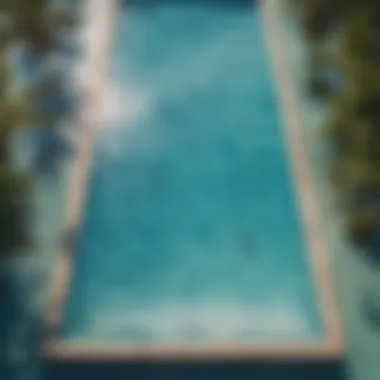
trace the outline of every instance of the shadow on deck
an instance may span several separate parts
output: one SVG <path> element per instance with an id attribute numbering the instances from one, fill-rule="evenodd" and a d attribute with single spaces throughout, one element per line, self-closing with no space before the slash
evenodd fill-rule
<path id="1" fill-rule="evenodd" d="M 43 380 L 112 380 L 130 379 L 149 380 L 231 380 L 238 379 L 271 380 L 345 380 L 343 363 L 339 362 L 293 362 L 252 362 L 226 363 L 211 363 L 193 364 L 167 363 L 163 364 L 151 363 L 127 364 L 119 363 L 107 364 L 103 363 L 79 364 L 71 364 L 59 362 L 46 363 L 45 372 Z"/>

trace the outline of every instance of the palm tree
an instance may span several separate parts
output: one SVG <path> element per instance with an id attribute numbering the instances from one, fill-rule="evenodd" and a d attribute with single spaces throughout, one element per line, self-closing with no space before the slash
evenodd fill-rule
<path id="1" fill-rule="evenodd" d="M 0 222 L 1 226 L 0 239 L 0 258 L 23 249 L 30 240 L 28 235 L 27 222 L 31 204 L 30 202 L 31 182 L 28 174 L 15 167 L 12 160 L 11 143 L 16 133 L 24 128 L 52 128 L 57 120 L 56 110 L 47 107 L 47 100 L 56 99 L 61 96 L 62 84 L 52 74 L 35 77 L 36 71 L 32 71 L 26 84 L 22 86 L 16 79 L 16 75 L 12 72 L 8 47 L 20 46 L 19 42 L 23 42 L 24 57 L 33 57 L 34 64 L 43 74 L 45 62 L 49 55 L 56 52 L 62 39 L 62 33 L 76 23 L 76 12 L 52 7 L 50 0 L 0 0 L 0 15 L 1 19 L 0 28 Z"/>
<path id="2" fill-rule="evenodd" d="M 38 173 L 54 174 L 61 159 L 70 149 L 69 144 L 59 132 L 59 126 L 74 114 L 75 101 L 74 94 L 67 77 L 69 73 L 68 67 L 69 63 L 62 67 L 62 62 L 68 62 L 67 58 L 75 54 L 75 44 L 69 34 L 78 23 L 78 7 L 80 2 L 74 2 L 65 8 L 59 8 L 50 0 L 2 0 L 6 2 L 5 6 L 12 19 L 8 34 L 13 42 L 22 42 L 22 57 L 24 78 L 33 84 L 37 81 L 45 87 L 43 95 L 39 97 L 39 106 L 49 113 L 54 113 L 55 117 L 50 123 L 58 128 L 51 128 L 49 132 L 36 131 L 36 153 L 33 164 Z M 51 149 L 52 143 L 57 149 Z M 51 57 L 59 58 L 51 61 Z M 49 161 L 49 165 L 45 164 Z"/>
<path id="3" fill-rule="evenodd" d="M 328 116 L 324 131 L 325 138 L 332 144 L 331 167 L 331 176 L 345 213 L 347 231 L 350 237 L 357 241 L 370 240 L 380 222 L 380 133 L 378 127 L 380 123 L 380 51 L 379 28 L 380 2 L 376 0 L 364 0 L 359 2 L 352 0 L 338 0 L 333 2 L 326 0 L 290 0 L 292 6 L 296 11 L 310 46 L 310 77 L 309 88 L 324 101 L 328 111 Z"/>
<path id="4" fill-rule="evenodd" d="M 11 139 L 16 131 L 21 128 L 30 127 L 35 127 L 38 125 L 48 126 L 53 119 L 53 115 L 49 115 L 45 110 L 38 106 L 38 98 L 42 96 L 46 90 L 43 83 L 37 84 L 32 87 L 28 86 L 15 85 L 15 81 L 11 71 L 9 59 L 5 54 L 0 55 L 0 164 L 8 164 L 10 161 L 9 151 Z"/>
<path id="5" fill-rule="evenodd" d="M 62 32 L 71 30 L 73 26 L 77 24 L 77 12 L 66 9 L 59 9 L 53 6 L 52 0 L 2 0 L 2 6 L 0 9 L 9 14 L 12 21 L 8 27 L 9 33 L 14 40 L 19 40 L 24 41 L 29 52 L 39 55 L 45 55 L 53 51 L 57 48 Z"/>
<path id="6" fill-rule="evenodd" d="M 20 254 L 32 244 L 29 228 L 30 225 L 29 220 L 31 209 L 31 201 L 30 197 L 31 187 L 29 180 L 25 173 L 18 171 L 10 165 L 2 164 L 0 166 L 0 221 L 1 225 L 0 236 L 0 259 L 2 260 L 16 253 Z"/>
<path id="7" fill-rule="evenodd" d="M 311 66 L 310 66 L 312 90 L 316 89 L 320 98 L 324 101 L 328 111 L 328 116 L 324 131 L 324 138 L 332 145 L 330 172 L 335 191 L 345 218 L 345 230 L 351 241 L 365 248 L 366 257 L 375 268 L 379 268 L 380 260 L 380 74 L 380 0 L 290 0 L 292 7 L 296 10 L 310 47 Z M 380 309 L 377 274 L 379 270 L 372 271 L 374 284 L 364 297 L 363 308 L 368 321 L 373 327 L 380 328 Z M 325 74 L 334 72 L 333 78 Z"/>
<path id="8" fill-rule="evenodd" d="M 329 30 L 329 27 L 335 15 L 335 5 L 331 2 L 327 0 L 290 0 L 291 10 L 296 13 L 301 23 L 301 27 L 303 28 L 304 34 L 308 41 L 314 44 L 317 44 L 324 39 Z"/>
<path id="9" fill-rule="evenodd" d="M 43 89 L 39 87 L 31 88 L 24 88 L 19 86 L 15 86 L 8 56 L 5 54 L 0 54 L 0 222 L 1 226 L 0 245 L 0 256 L 2 257 L 24 247 L 26 242 L 30 240 L 27 234 L 27 216 L 29 209 L 30 184 L 27 175 L 13 165 L 11 147 L 12 140 L 16 133 L 22 128 L 35 126 L 44 123 L 48 126 L 49 115 L 45 113 L 36 106 L 34 99 Z"/>

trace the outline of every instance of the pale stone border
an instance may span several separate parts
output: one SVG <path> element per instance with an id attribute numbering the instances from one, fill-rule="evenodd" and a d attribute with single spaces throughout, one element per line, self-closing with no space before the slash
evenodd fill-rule
<path id="1" fill-rule="evenodd" d="M 261 0 L 264 28 L 266 33 L 267 43 L 270 54 L 281 107 L 290 157 L 298 195 L 300 203 L 304 228 L 310 250 L 309 259 L 319 298 L 320 310 L 323 319 L 328 345 L 335 346 L 341 346 L 342 342 L 339 319 L 333 294 L 333 288 L 329 271 L 327 252 L 317 209 L 316 199 L 312 184 L 312 180 L 307 160 L 307 155 L 305 151 L 305 143 L 302 137 L 302 124 L 296 94 L 291 79 L 290 71 L 286 59 L 286 45 L 283 36 L 283 28 L 280 23 L 280 12 L 281 0 Z"/>
<path id="2" fill-rule="evenodd" d="M 340 330 L 328 269 L 324 240 L 319 223 L 303 142 L 301 138 L 301 124 L 295 94 L 293 90 L 288 66 L 286 62 L 285 45 L 278 16 L 279 0 L 261 0 L 263 22 L 273 66 L 291 159 L 303 216 L 305 231 L 309 244 L 310 254 L 310 265 L 313 271 L 326 339 L 320 342 L 290 343 L 270 343 L 242 344 L 224 343 L 188 345 L 164 344 L 97 344 L 93 342 L 79 342 L 71 343 L 59 341 L 51 329 L 44 345 L 44 353 L 49 359 L 75 361 L 126 360 L 210 360 L 262 359 L 323 360 L 340 359 L 342 352 Z M 87 62 L 91 84 L 92 103 L 84 107 L 82 118 L 83 128 L 78 136 L 78 156 L 72 168 L 68 199 L 68 208 L 64 221 L 65 231 L 76 231 L 81 220 L 84 196 L 89 169 L 91 164 L 92 136 L 99 117 L 100 102 L 106 79 L 106 68 L 113 27 L 114 15 L 117 9 L 117 0 L 88 0 L 94 11 L 89 32 L 92 36 L 88 43 L 89 52 Z M 60 251 L 53 275 L 51 297 L 48 302 L 47 319 L 48 328 L 56 329 L 61 321 L 63 302 L 65 298 L 72 265 L 72 252 Z"/>
<path id="3" fill-rule="evenodd" d="M 94 132 L 102 115 L 102 103 L 107 75 L 107 68 L 113 32 L 114 18 L 117 7 L 116 0 L 87 0 L 85 4 L 85 25 L 82 36 L 85 47 L 84 58 L 77 72 L 76 85 L 84 92 L 85 102 L 82 107 L 78 128 L 75 135 L 76 150 L 74 161 L 70 166 L 67 195 L 67 205 L 62 222 L 63 228 L 62 234 L 64 238 L 76 233 L 79 229 L 83 214 L 83 207 L 92 158 L 93 140 Z M 47 311 L 46 316 L 47 324 L 54 327 L 59 325 L 62 315 L 62 308 L 68 287 L 73 260 L 73 253 L 69 247 L 61 248 L 53 268 L 50 295 L 47 302 Z"/>
<path id="4" fill-rule="evenodd" d="M 341 353 L 340 347 L 318 343 L 294 343 L 243 344 L 230 342 L 198 345 L 170 344 L 138 344 L 134 345 L 130 344 L 104 343 L 99 344 L 86 342 L 68 343 L 53 341 L 48 341 L 44 348 L 49 359 L 68 361 L 110 362 L 131 361 L 135 362 L 156 361 L 164 362 L 185 361 L 214 361 L 259 360 L 263 359 L 272 361 L 283 360 L 296 362 L 301 361 L 324 361 L 339 360 Z"/>

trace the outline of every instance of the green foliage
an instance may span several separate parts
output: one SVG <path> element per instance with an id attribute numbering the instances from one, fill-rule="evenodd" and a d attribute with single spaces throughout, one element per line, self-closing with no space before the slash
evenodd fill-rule
<path id="1" fill-rule="evenodd" d="M 22 251 L 30 241 L 27 227 L 28 223 L 28 214 L 30 211 L 30 190 L 29 181 L 26 175 L 17 171 L 12 164 L 11 156 L 9 151 L 12 137 L 19 128 L 24 126 L 31 125 L 42 117 L 39 113 L 33 106 L 32 99 L 29 95 L 29 90 L 22 88 L 17 88 L 14 82 L 8 57 L 4 54 L 0 54 L 0 227 L 0 258 Z"/>
<path id="2" fill-rule="evenodd" d="M 46 90 L 42 84 L 36 85 L 32 87 L 24 87 L 14 84 L 14 79 L 11 70 L 9 60 L 6 54 L 0 54 L 0 164 L 7 163 L 9 159 L 7 150 L 10 144 L 10 140 L 16 131 L 21 128 L 38 126 L 42 124 L 49 124 L 53 117 L 43 112 L 36 105 L 36 99 Z"/>
<path id="3" fill-rule="evenodd" d="M 62 9 L 58 9 L 52 6 L 52 0 L 1 0 L 2 4 L 0 8 L 3 12 L 8 14 L 11 21 L 6 34 L 5 40 L 20 40 L 25 42 L 28 49 L 37 54 L 45 54 L 51 52 L 56 47 L 60 32 L 69 30 L 78 23 L 77 14 L 70 10 Z"/>
<path id="4" fill-rule="evenodd" d="M 328 118 L 323 130 L 324 137 L 333 147 L 331 159 L 331 177 L 344 207 L 347 231 L 355 241 L 362 241 L 370 238 L 380 223 L 380 0 L 339 0 L 335 1 L 321 0 L 290 0 L 291 5 L 298 15 L 310 48 L 310 80 L 307 87 L 324 101 L 328 111 Z M 339 82 L 337 86 L 325 73 L 332 72 L 338 74 Z"/>
<path id="5" fill-rule="evenodd" d="M 371 215 L 367 213 L 350 213 L 346 219 L 346 230 L 350 238 L 356 243 L 362 245 L 366 245 L 372 238 L 374 233 L 373 226 L 377 219 L 375 215 Z"/>
<path id="6" fill-rule="evenodd" d="M 31 186 L 28 178 L 25 174 L 17 172 L 8 165 L 0 165 L 0 223 L 1 227 L 0 232 L 0 259 L 16 253 L 20 254 L 24 249 L 28 248 L 31 243 L 28 228 L 30 226 L 29 219 L 31 208 Z"/>
<path id="7" fill-rule="evenodd" d="M 59 11 L 52 8 L 50 0 L 0 0 L 0 227 L 0 258 L 22 251 L 29 245 L 30 241 L 28 226 L 29 214 L 31 210 L 31 188 L 30 179 L 27 174 L 16 170 L 12 162 L 10 148 L 13 137 L 22 128 L 54 126 L 54 116 L 47 113 L 46 109 L 41 109 L 41 98 L 49 98 L 49 94 L 55 91 L 54 83 L 42 82 L 32 86 L 24 87 L 15 80 L 11 65 L 8 47 L 19 42 L 25 42 L 25 46 L 30 52 L 43 56 L 54 49 L 61 31 L 73 25 L 76 21 L 72 13 L 65 11 Z"/>

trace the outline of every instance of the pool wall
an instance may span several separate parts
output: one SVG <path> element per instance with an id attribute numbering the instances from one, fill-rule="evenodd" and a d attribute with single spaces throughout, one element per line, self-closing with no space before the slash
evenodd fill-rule
<path id="1" fill-rule="evenodd" d="M 56 338 L 60 324 L 73 262 L 74 246 L 66 246 L 60 250 L 52 275 L 51 295 L 48 301 L 47 316 L 47 336 L 44 346 L 44 353 L 50 358 L 64 360 L 118 360 L 131 359 L 135 360 L 156 359 L 219 359 L 281 358 L 300 360 L 339 358 L 342 350 L 339 324 L 330 279 L 323 236 L 321 232 L 311 180 L 305 157 L 304 145 L 301 139 L 301 123 L 298 113 L 298 108 L 286 61 L 281 28 L 277 13 L 280 0 L 264 0 L 261 5 L 264 29 L 271 58 L 283 118 L 296 191 L 300 204 L 300 211 L 309 247 L 309 260 L 312 271 L 325 333 L 324 342 L 293 343 L 246 344 L 205 345 L 188 347 L 180 346 L 138 345 L 94 344 L 87 342 L 80 342 L 73 344 L 64 343 Z M 82 221 L 83 203 L 92 156 L 93 134 L 101 114 L 102 97 L 106 83 L 109 52 L 112 44 L 113 26 L 118 4 L 116 0 L 88 0 L 88 20 L 84 33 L 87 43 L 87 52 L 83 64 L 86 75 L 88 96 L 84 105 L 77 137 L 78 147 L 69 178 L 66 213 L 63 220 L 63 236 L 74 236 Z"/>

